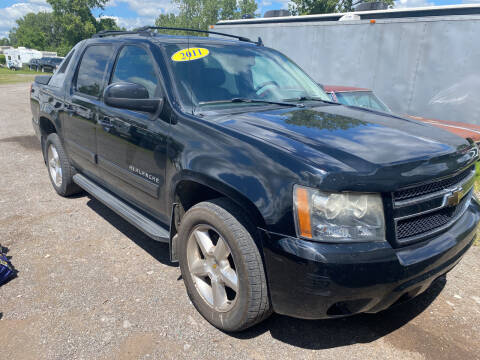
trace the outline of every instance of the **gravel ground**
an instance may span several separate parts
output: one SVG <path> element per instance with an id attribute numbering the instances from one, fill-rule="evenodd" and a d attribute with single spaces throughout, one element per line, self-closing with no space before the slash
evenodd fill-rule
<path id="1" fill-rule="evenodd" d="M 334 359 L 344 358 L 367 359 L 480 359 L 480 247 L 472 248 L 444 282 L 439 282 L 420 297 L 408 303 L 376 315 L 362 315 L 340 320 L 306 321 L 275 315 L 263 323 L 241 334 L 229 335 L 214 329 L 197 313 L 187 297 L 178 267 L 168 262 L 168 246 L 150 240 L 97 201 L 86 194 L 68 199 L 57 196 L 50 183 L 30 121 L 31 117 L 28 100 L 28 84 L 0 85 L 0 161 L 2 172 L 0 179 L 0 243 L 6 247 L 19 276 L 0 288 L 0 358 L 7 359 L 242 359 Z"/>

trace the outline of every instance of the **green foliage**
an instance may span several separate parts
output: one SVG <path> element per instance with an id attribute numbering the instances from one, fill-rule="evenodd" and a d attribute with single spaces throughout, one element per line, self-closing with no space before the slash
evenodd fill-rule
<path id="1" fill-rule="evenodd" d="M 190 28 L 202 30 L 208 30 L 209 25 L 215 24 L 220 20 L 240 19 L 245 14 L 249 14 L 254 15 L 257 10 L 256 0 L 172 0 L 177 7 L 179 11 L 178 15 L 172 14 L 162 14 L 156 19 L 155 24 L 157 26 Z M 169 33 L 178 34 L 182 34 L 186 32 L 179 32 L 171 31 Z"/>
<path id="2" fill-rule="evenodd" d="M 326 13 L 345 12 L 349 12 L 354 11 L 354 6 L 364 2 L 374 2 L 379 0 L 292 0 L 289 4 L 289 8 L 290 12 L 294 15 L 298 15 L 321 14 Z M 389 5 L 389 7 L 393 7 L 394 3 L 394 0 L 381 0 Z"/>
<path id="3" fill-rule="evenodd" d="M 116 24 L 114 20 L 109 18 L 103 18 L 98 21 L 91 12 L 91 8 L 98 8 L 103 9 L 108 0 L 46 0 L 52 6 L 54 19 L 55 24 L 62 35 L 62 40 L 58 46 L 59 51 L 64 55 L 64 49 L 68 50 L 77 43 L 82 40 L 90 37 L 100 30 L 117 30 L 121 29 Z"/>
<path id="4" fill-rule="evenodd" d="M 10 40 L 7 38 L 1 38 L 0 41 L 0 46 L 6 46 L 10 45 Z"/>
<path id="5" fill-rule="evenodd" d="M 92 7 L 103 9 L 108 0 L 46 0 L 52 6 L 53 12 L 49 13 L 43 12 L 35 13 L 30 13 L 21 18 L 16 21 L 17 25 L 10 31 L 9 40 L 14 46 L 23 46 L 40 50 L 56 51 L 59 55 L 64 56 L 77 42 L 90 37 L 97 32 L 103 30 L 120 30 L 114 19 L 108 18 L 102 18 L 98 20 L 94 17 L 91 11 Z"/>
<path id="6" fill-rule="evenodd" d="M 336 12 L 337 5 L 339 1 L 335 0 L 293 0 L 288 4 L 290 12 L 294 15 L 307 15 L 312 14 L 331 13 Z"/>
<path id="7" fill-rule="evenodd" d="M 0 65 L 4 65 L 6 64 L 6 60 L 5 56 L 6 55 L 0 54 Z"/>
<path id="8" fill-rule="evenodd" d="M 55 35 L 55 25 L 53 19 L 53 15 L 50 13 L 44 12 L 40 12 L 36 14 L 30 13 L 21 18 L 16 21 L 17 25 L 10 33 L 13 44 L 19 46 L 24 46 L 28 48 L 32 48 L 45 50 L 54 48 L 56 44 Z"/>

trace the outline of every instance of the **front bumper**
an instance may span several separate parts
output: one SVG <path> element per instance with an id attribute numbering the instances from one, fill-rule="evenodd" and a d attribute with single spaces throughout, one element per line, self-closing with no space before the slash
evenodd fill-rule
<path id="1" fill-rule="evenodd" d="M 437 278 L 451 270 L 459 261 L 472 244 L 476 235 L 476 228 L 480 218 L 480 205 L 473 199 L 471 204 L 465 213 L 447 232 L 423 242 L 400 248 L 392 248 L 388 242 L 378 243 L 332 244 L 313 242 L 271 233 L 262 230 L 262 243 L 272 304 L 275 312 L 286 315 L 309 319 L 331 318 L 365 312 L 378 312 L 387 308 L 396 303 L 412 298 L 426 290 Z"/>

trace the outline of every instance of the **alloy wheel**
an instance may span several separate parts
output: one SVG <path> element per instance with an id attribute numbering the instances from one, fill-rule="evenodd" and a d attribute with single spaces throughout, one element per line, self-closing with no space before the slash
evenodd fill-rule
<path id="1" fill-rule="evenodd" d="M 48 148 L 48 153 L 47 155 L 49 171 L 51 176 L 52 180 L 57 187 L 60 187 L 62 184 L 62 170 L 58 153 L 54 145 L 50 144 Z"/>
<path id="2" fill-rule="evenodd" d="M 234 306 L 238 293 L 239 283 L 234 261 L 229 247 L 226 242 L 214 228 L 208 225 L 199 225 L 194 228 L 189 237 L 187 245 L 187 255 L 188 269 L 198 292 L 206 303 L 215 310 L 221 312 L 225 312 L 229 310 Z"/>

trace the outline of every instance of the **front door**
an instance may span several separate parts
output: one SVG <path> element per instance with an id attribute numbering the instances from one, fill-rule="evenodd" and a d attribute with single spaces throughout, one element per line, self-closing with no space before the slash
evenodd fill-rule
<path id="1" fill-rule="evenodd" d="M 101 176 L 117 194 L 143 209 L 153 214 L 162 221 L 167 223 L 169 216 L 166 206 L 164 185 L 167 144 L 168 121 L 164 121 L 161 115 L 128 110 L 111 107 L 102 102 L 98 112 L 97 127 L 97 157 L 98 165 Z M 122 46 L 118 52 L 117 58 L 110 77 L 110 83 L 123 82 L 136 83 L 142 85 L 148 90 L 150 98 L 158 98 L 162 96 L 162 90 L 158 68 L 148 48 L 141 45 L 131 45 Z"/>

